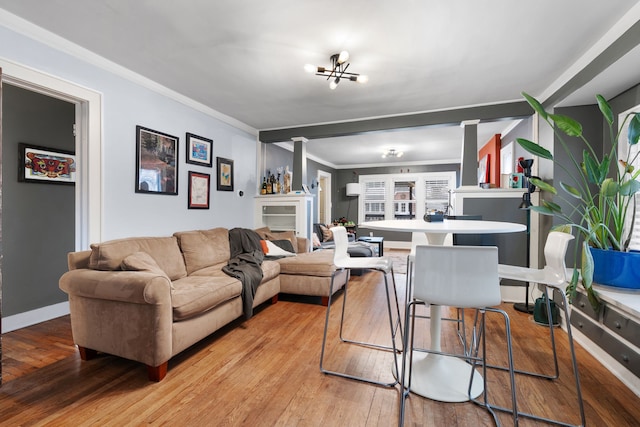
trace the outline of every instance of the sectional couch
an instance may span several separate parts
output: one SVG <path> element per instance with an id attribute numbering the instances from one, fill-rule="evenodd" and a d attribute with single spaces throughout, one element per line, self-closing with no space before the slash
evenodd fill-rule
<path id="1" fill-rule="evenodd" d="M 87 360 L 102 352 L 147 364 L 149 380 L 159 381 L 166 375 L 169 359 L 227 324 L 243 316 L 242 282 L 222 271 L 230 259 L 229 229 L 224 228 L 178 232 L 166 237 L 136 237 L 109 241 L 91 245 L 91 250 L 69 253 L 68 258 L 69 270 L 60 279 L 59 286 L 69 297 L 72 333 L 83 360 Z M 264 260 L 261 265 L 263 277 L 253 299 L 253 308 L 267 301 L 277 302 L 279 292 L 323 297 L 326 302 L 331 276 L 336 270 L 332 262 L 333 251 L 304 252 L 309 245 L 305 239 L 293 238 L 298 255 L 274 260 Z M 347 271 L 338 271 L 336 279 L 340 289 L 349 278 Z"/>

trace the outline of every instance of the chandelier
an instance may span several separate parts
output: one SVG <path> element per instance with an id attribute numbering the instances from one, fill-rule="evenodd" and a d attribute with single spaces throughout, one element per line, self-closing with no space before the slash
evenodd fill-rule
<path id="1" fill-rule="evenodd" d="M 391 148 L 384 152 L 383 151 L 382 158 L 388 158 L 386 157 L 394 158 L 398 158 L 403 156 L 401 155 L 405 154 L 401 151 L 397 151 L 396 149 Z"/>
<path id="2" fill-rule="evenodd" d="M 305 65 L 304 70 L 319 76 L 325 77 L 329 82 L 329 89 L 334 90 L 342 79 L 345 79 L 361 83 L 365 83 L 369 80 L 367 76 L 349 72 L 346 71 L 350 64 L 346 62 L 349 58 L 349 54 L 347 51 L 343 51 L 338 54 L 335 54 L 330 57 L 331 63 L 331 67 L 316 66 L 309 64 Z"/>

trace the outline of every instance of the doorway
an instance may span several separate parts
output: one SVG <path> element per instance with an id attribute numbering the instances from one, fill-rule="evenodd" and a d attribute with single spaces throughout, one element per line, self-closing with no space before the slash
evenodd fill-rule
<path id="1" fill-rule="evenodd" d="M 102 133 L 102 101 L 99 93 L 52 76 L 4 59 L 0 59 L 0 106 L 2 101 L 2 92 L 1 88 L 4 83 L 69 102 L 74 104 L 75 138 L 76 160 L 78 164 L 76 174 L 74 219 L 75 235 L 75 250 L 85 249 L 89 247 L 89 242 L 101 242 L 102 228 L 102 211 L 101 207 L 102 193 L 101 151 Z M 20 314 L 18 324 L 14 325 L 7 321 L 2 322 L 2 305 L 0 304 L 0 333 L 48 320 L 68 313 L 68 303 L 41 308 Z M 0 264 L 0 302 L 2 301 L 2 268 Z M 1 145 L 2 115 L 0 110 L 0 143 Z M 2 373 L 0 364 L 0 386 L 2 383 Z M 0 246 L 0 259 L 3 255 L 2 244 Z M 0 363 L 2 359 L 2 348 L 0 343 Z M 4 160 L 0 148 L 0 162 Z M 2 194 L 2 184 L 0 180 L 0 194 Z M 2 203 L 0 199 L 0 212 L 2 212 Z"/>
<path id="2" fill-rule="evenodd" d="M 318 222 L 322 224 L 327 224 L 331 223 L 331 211 L 332 207 L 331 196 L 332 193 L 331 188 L 331 173 L 319 170 L 317 171 L 318 190 Z"/>

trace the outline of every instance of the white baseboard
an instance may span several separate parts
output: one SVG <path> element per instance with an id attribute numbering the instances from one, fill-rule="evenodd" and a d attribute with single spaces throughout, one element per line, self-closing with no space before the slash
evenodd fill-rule
<path id="1" fill-rule="evenodd" d="M 2 333 L 10 332 L 19 329 L 39 323 L 59 317 L 69 314 L 69 304 L 68 301 L 41 308 L 2 318 Z"/>

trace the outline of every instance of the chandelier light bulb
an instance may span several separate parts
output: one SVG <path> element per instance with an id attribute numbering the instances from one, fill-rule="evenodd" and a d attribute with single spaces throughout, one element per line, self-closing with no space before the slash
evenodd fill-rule
<path id="1" fill-rule="evenodd" d="M 317 67 L 314 65 L 310 64 L 306 64 L 304 67 L 304 70 L 309 73 L 314 73 L 317 71 Z"/>
<path id="2" fill-rule="evenodd" d="M 337 62 L 340 64 L 344 63 L 344 62 L 348 61 L 349 57 L 349 53 L 347 51 L 343 51 L 339 54 Z"/>
<path id="3" fill-rule="evenodd" d="M 335 90 L 336 89 L 339 82 L 339 78 L 335 78 L 337 79 L 331 81 L 329 85 L 329 87 L 331 90 Z"/>
<path id="4" fill-rule="evenodd" d="M 369 80 L 368 76 L 364 75 L 359 75 L 358 77 L 357 75 L 356 81 L 363 84 L 368 82 Z"/>
<path id="5" fill-rule="evenodd" d="M 398 158 L 402 157 L 404 153 L 401 151 L 397 151 L 396 149 L 390 148 L 392 149 L 389 149 L 384 152 L 383 153 L 381 157 L 384 158 L 388 158 L 386 157 L 393 158 Z"/>

